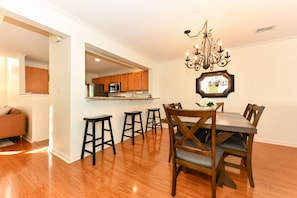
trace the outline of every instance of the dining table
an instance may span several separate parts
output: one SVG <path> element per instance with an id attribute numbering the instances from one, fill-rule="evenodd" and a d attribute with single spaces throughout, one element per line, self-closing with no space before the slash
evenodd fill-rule
<path id="1" fill-rule="evenodd" d="M 216 129 L 218 132 L 216 139 L 216 145 L 219 145 L 226 140 L 231 137 L 234 133 L 238 133 L 245 134 L 248 136 L 252 136 L 257 133 L 257 128 L 241 114 L 236 112 L 217 112 L 216 115 Z M 182 117 L 180 120 L 189 125 L 192 125 L 197 122 L 197 118 L 191 117 Z M 211 129 L 211 120 L 207 120 L 203 126 L 203 128 L 207 129 Z M 168 121 L 162 120 L 166 123 Z"/>
<path id="2" fill-rule="evenodd" d="M 244 134 L 248 136 L 247 141 L 247 149 L 251 149 L 252 147 L 252 143 L 253 137 L 257 132 L 257 128 L 240 113 L 234 112 L 216 112 L 216 130 L 218 131 L 216 139 L 216 145 L 220 146 L 219 145 L 229 138 L 235 133 L 237 133 Z M 224 185 L 226 185 L 232 188 L 236 188 L 236 185 L 233 180 L 229 177 L 227 173 L 224 172 Z M 198 118 L 196 117 L 180 117 L 181 121 L 190 126 L 196 123 Z M 211 120 L 207 120 L 202 127 L 206 129 L 211 129 Z M 167 118 L 160 120 L 164 123 L 168 123 Z"/>

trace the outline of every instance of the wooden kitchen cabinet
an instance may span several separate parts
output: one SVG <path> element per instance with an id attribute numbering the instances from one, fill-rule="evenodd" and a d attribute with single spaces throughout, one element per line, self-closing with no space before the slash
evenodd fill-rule
<path id="1" fill-rule="evenodd" d="M 135 82 L 134 88 L 137 92 L 138 91 L 142 90 L 142 72 L 137 72 L 135 73 L 134 74 L 134 82 L 135 80 L 134 84 Z"/>
<path id="2" fill-rule="evenodd" d="M 144 70 L 143 72 L 142 70 L 142 77 L 141 81 L 142 87 L 141 86 L 142 89 L 141 90 L 147 91 L 148 89 L 148 70 Z"/>
<path id="3" fill-rule="evenodd" d="M 104 77 L 99 77 L 101 78 L 94 78 L 92 79 L 92 83 L 97 84 L 104 84 Z"/>
<path id="4" fill-rule="evenodd" d="M 121 81 L 121 75 L 112 75 L 114 76 L 110 76 L 110 83 L 117 83 Z"/>
<path id="5" fill-rule="evenodd" d="M 47 94 L 50 92 L 48 91 L 49 85 L 49 73 L 47 69 L 43 69 L 27 66 L 25 66 L 25 87 L 26 93 L 36 93 Z"/>
<path id="6" fill-rule="evenodd" d="M 128 88 L 127 83 L 127 74 L 123 74 L 119 75 L 121 76 L 121 81 L 120 79 L 121 85 L 121 91 L 127 91 Z"/>
<path id="7" fill-rule="evenodd" d="M 97 78 L 92 79 L 92 82 L 98 84 L 104 84 L 104 92 L 108 92 L 110 82 L 111 83 L 116 82 L 120 82 L 121 84 L 121 91 L 147 91 L 148 89 L 148 70 L 143 70 L 145 71 L 134 72 L 116 75 L 103 77 Z"/>
<path id="8" fill-rule="evenodd" d="M 104 92 L 109 92 L 109 84 L 111 81 L 111 77 L 109 76 L 105 77 L 104 78 Z"/>
<path id="9" fill-rule="evenodd" d="M 148 90 L 148 70 L 144 70 L 144 71 L 137 72 L 134 74 L 135 80 L 135 90 L 138 91 L 144 91 Z"/>
<path id="10" fill-rule="evenodd" d="M 127 76 L 127 91 L 135 91 L 135 79 L 134 74 L 136 73 L 128 73 Z"/>

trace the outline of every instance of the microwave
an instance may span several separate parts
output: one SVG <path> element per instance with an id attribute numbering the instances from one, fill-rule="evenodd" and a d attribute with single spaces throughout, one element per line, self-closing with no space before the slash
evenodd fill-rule
<path id="1" fill-rule="evenodd" d="M 119 82 L 115 83 L 110 83 L 109 86 L 109 93 L 116 93 L 121 91 L 121 83 Z"/>

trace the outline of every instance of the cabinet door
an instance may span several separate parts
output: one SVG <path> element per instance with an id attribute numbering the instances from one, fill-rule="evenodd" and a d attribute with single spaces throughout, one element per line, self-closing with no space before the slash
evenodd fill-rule
<path id="1" fill-rule="evenodd" d="M 110 76 L 110 83 L 117 83 L 121 81 L 121 75 L 112 75 L 114 76 Z"/>
<path id="2" fill-rule="evenodd" d="M 127 90 L 130 91 L 134 91 L 135 89 L 135 84 L 134 73 L 128 73 L 127 76 Z"/>
<path id="3" fill-rule="evenodd" d="M 137 91 L 142 90 L 142 72 L 137 72 L 135 74 L 134 72 L 135 87 L 136 92 Z"/>
<path id="4" fill-rule="evenodd" d="M 106 77 L 104 77 L 104 92 L 108 92 L 109 90 L 110 77 L 108 76 Z"/>
<path id="5" fill-rule="evenodd" d="M 121 85 L 121 91 L 127 91 L 127 74 L 121 74 L 121 81 L 120 79 Z"/>
<path id="6" fill-rule="evenodd" d="M 94 78 L 92 79 L 92 83 L 99 84 L 104 84 L 104 77 L 99 77 L 101 78 Z"/>
<path id="7" fill-rule="evenodd" d="M 43 69 L 27 66 L 25 66 L 25 88 L 27 93 L 41 93 L 46 94 L 50 93 L 48 91 L 49 84 L 48 86 L 49 80 L 49 73 L 47 69 Z"/>
<path id="8" fill-rule="evenodd" d="M 144 70 L 146 71 L 142 71 L 142 76 L 141 74 L 142 78 L 141 81 L 142 85 L 141 86 L 142 90 L 148 90 L 148 70 Z"/>

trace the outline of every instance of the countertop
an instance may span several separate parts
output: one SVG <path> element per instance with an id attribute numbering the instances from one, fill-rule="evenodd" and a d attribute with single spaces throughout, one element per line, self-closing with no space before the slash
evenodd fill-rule
<path id="1" fill-rule="evenodd" d="M 115 96 L 113 97 L 87 97 L 86 100 L 150 100 L 161 99 L 159 98 L 149 98 L 133 97 L 119 97 Z"/>

